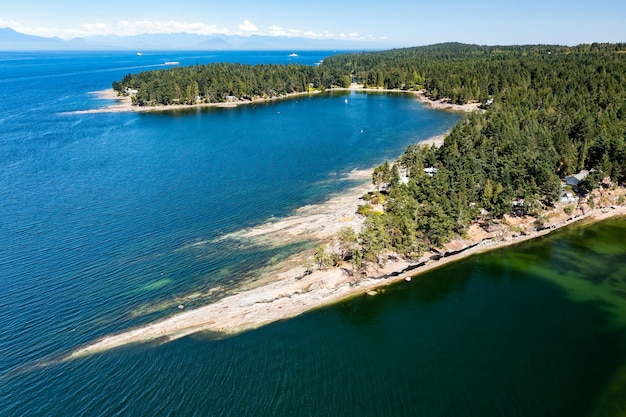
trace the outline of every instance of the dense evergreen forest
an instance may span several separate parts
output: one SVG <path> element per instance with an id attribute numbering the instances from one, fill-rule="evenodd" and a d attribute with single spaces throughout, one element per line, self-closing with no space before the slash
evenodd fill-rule
<path id="1" fill-rule="evenodd" d="M 338 68 L 302 66 L 296 64 L 286 65 L 247 65 L 231 63 L 213 63 L 213 64 L 171 68 L 166 70 L 158 70 L 126 75 L 122 80 L 113 83 L 113 89 L 123 95 L 132 90 L 137 91 L 132 96 L 134 104 L 147 105 L 191 104 L 202 103 L 218 103 L 230 100 L 242 100 L 256 98 L 271 98 L 316 90 L 323 90 L 332 86 L 350 86 L 350 75 Z"/>
<path id="2" fill-rule="evenodd" d="M 327 59 L 324 64 L 350 72 L 365 85 L 381 85 L 387 88 L 422 89 L 433 99 L 445 98 L 455 103 L 475 101 L 489 104 L 485 112 L 471 114 L 456 126 L 439 149 L 410 146 L 393 166 L 382 165 L 374 172 L 374 182 L 383 185 L 388 193 L 385 213 L 369 216 L 361 233 L 363 242 L 368 241 L 359 255 L 378 263 L 386 251 L 391 250 L 409 258 L 418 258 L 428 246 L 440 246 L 456 234 L 463 234 L 471 221 L 479 217 L 495 218 L 511 212 L 512 202 L 516 201 L 525 213 L 538 214 L 557 200 L 561 189 L 561 179 L 582 169 L 594 170 L 578 188 L 584 192 L 596 187 L 600 179 L 607 176 L 622 184 L 626 178 L 626 45 L 583 45 L 572 48 L 557 46 L 486 47 L 456 44 L 445 44 L 426 47 L 336 56 Z M 400 182 L 401 173 L 408 173 L 407 184 Z M 423 170 L 430 167 L 437 169 L 434 175 Z"/>
<path id="3" fill-rule="evenodd" d="M 417 258 L 428 247 L 442 245 L 456 234 L 463 234 L 471 221 L 479 217 L 489 220 L 510 212 L 514 201 L 521 205 L 523 212 L 536 215 L 556 201 L 561 190 L 561 179 L 582 169 L 593 171 L 578 187 L 582 194 L 597 186 L 600 179 L 609 176 L 616 182 L 623 183 L 626 179 L 626 45 L 610 44 L 581 45 L 577 47 L 543 46 L 489 47 L 456 44 L 445 44 L 426 47 L 336 56 L 326 59 L 325 65 L 351 72 L 363 84 L 404 89 L 422 89 L 433 99 L 445 98 L 455 103 L 476 101 L 489 104 L 485 112 L 471 114 L 456 126 L 439 149 L 410 146 L 394 165 L 385 164 L 375 169 L 374 182 L 384 187 L 388 195 L 384 214 L 368 216 L 361 238 L 365 244 L 357 257 L 377 262 L 384 261 L 383 254 L 390 250 L 409 258 Z M 408 174 L 408 183 L 399 182 L 403 173 Z M 437 169 L 435 174 L 424 172 L 431 167 Z"/>
<path id="4" fill-rule="evenodd" d="M 410 146 L 396 163 L 382 165 L 375 170 L 373 180 L 383 192 L 372 197 L 385 199 L 385 212 L 379 213 L 363 210 L 368 216 L 365 227 L 357 237 L 345 231 L 341 240 L 341 258 L 353 261 L 358 267 L 362 261 L 383 262 L 385 253 L 391 251 L 410 259 L 416 259 L 429 247 L 441 246 L 456 234 L 463 234 L 471 222 L 480 216 L 489 220 L 510 212 L 513 200 L 521 204 L 524 212 L 535 215 L 558 199 L 563 178 L 584 169 L 593 171 L 579 187 L 582 193 L 596 187 L 599 179 L 609 176 L 615 182 L 623 183 L 626 179 L 626 44 L 596 44 L 573 47 L 553 46 L 478 46 L 453 43 L 386 51 L 338 55 L 327 58 L 319 67 L 296 66 L 215 64 L 129 75 L 112 86 L 122 94 L 128 88 L 137 90 L 137 103 L 182 103 L 223 101 L 230 97 L 269 97 L 337 86 L 346 86 L 353 80 L 368 87 L 423 91 L 430 98 L 448 100 L 453 103 L 481 102 L 486 111 L 472 113 L 453 129 L 439 149 Z"/>

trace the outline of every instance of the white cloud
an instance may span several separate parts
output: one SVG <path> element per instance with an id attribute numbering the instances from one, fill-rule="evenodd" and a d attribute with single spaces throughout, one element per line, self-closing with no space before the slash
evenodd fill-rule
<path id="1" fill-rule="evenodd" d="M 279 26 L 275 25 L 271 25 L 269 29 L 270 29 L 269 34 L 271 36 L 288 36 L 286 32 Z"/>
<path id="2" fill-rule="evenodd" d="M 238 25 L 238 26 L 241 31 L 248 32 L 254 32 L 258 31 L 258 30 L 257 26 L 256 26 L 248 20 L 247 19 Z"/>
<path id="3" fill-rule="evenodd" d="M 215 25 L 209 25 L 199 22 L 191 22 L 169 21 L 165 22 L 155 21 L 136 21 L 132 22 L 126 21 L 119 21 L 112 32 L 119 35 L 151 34 L 160 33 L 168 34 L 185 32 L 188 33 L 204 35 L 223 34 L 227 34 L 228 30 L 223 28 L 219 28 Z"/>
<path id="4" fill-rule="evenodd" d="M 335 37 L 332 34 L 326 31 L 322 33 L 318 33 L 310 30 L 302 33 L 302 36 L 306 38 L 317 39 L 322 39 L 331 37 Z"/>
<path id="5" fill-rule="evenodd" d="M 138 20 L 134 21 L 122 20 L 112 24 L 103 22 L 86 22 L 79 28 L 33 27 L 27 28 L 23 27 L 17 22 L 0 19 L 0 27 L 10 26 L 15 28 L 19 27 L 21 32 L 45 37 L 56 36 L 67 39 L 79 37 L 85 37 L 97 35 L 109 35 L 130 36 L 142 34 L 161 34 L 186 33 L 202 35 L 214 35 L 218 34 L 227 35 L 236 33 L 246 35 L 255 34 L 269 36 L 283 36 L 293 38 L 354 40 L 363 40 L 369 38 L 356 32 L 342 32 L 338 34 L 328 31 L 317 32 L 317 31 L 292 28 L 285 29 L 279 25 L 274 24 L 263 30 L 247 19 L 238 24 L 238 31 L 199 22 L 188 22 L 172 20 L 164 21 Z"/>
<path id="6" fill-rule="evenodd" d="M 141 34 L 156 34 L 160 33 L 167 34 L 186 32 L 187 33 L 203 35 L 228 34 L 228 30 L 224 28 L 220 28 L 215 25 L 209 25 L 199 22 L 161 21 L 130 21 L 122 20 L 113 25 L 109 25 L 101 22 L 83 24 L 80 29 L 65 29 L 36 27 L 34 28 L 20 28 L 21 32 L 41 36 L 56 36 L 67 39 L 77 37 L 81 37 L 97 35 L 110 35 L 129 36 Z"/>
<path id="7" fill-rule="evenodd" d="M 69 38 L 73 36 L 64 35 L 64 31 L 59 29 L 55 27 L 20 27 L 18 30 L 19 32 L 31 35 L 46 37 L 52 37 L 56 36 L 64 38 Z"/>
<path id="8" fill-rule="evenodd" d="M 340 33 L 339 37 L 342 39 L 346 39 L 357 40 L 363 39 L 363 38 L 359 33 L 355 32 L 352 32 L 347 35 L 344 33 Z"/>
<path id="9" fill-rule="evenodd" d="M 0 27 L 4 28 L 7 27 L 15 28 L 20 26 L 20 23 L 16 21 L 8 21 L 1 19 L 0 20 Z"/>
<path id="10" fill-rule="evenodd" d="M 108 25 L 107 24 L 98 22 L 99 23 L 85 23 L 82 28 L 86 31 L 91 32 L 103 32 L 107 30 L 108 29 Z"/>

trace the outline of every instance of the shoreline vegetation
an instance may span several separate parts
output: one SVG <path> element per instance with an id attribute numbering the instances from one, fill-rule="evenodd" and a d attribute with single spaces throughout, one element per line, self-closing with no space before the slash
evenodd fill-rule
<path id="1" fill-rule="evenodd" d="M 467 116 L 444 136 L 410 146 L 391 167 L 389 162 L 373 169 L 350 174 L 371 182 L 325 203 L 297 211 L 294 216 L 245 231 L 244 237 L 275 243 L 298 239 L 321 242 L 318 248 L 292 257 L 247 287 L 217 301 L 135 329 L 102 338 L 71 353 L 67 360 L 132 343 L 169 341 L 200 331 L 226 335 L 252 329 L 361 294 L 376 295 L 386 286 L 472 255 L 533 239 L 574 223 L 594 222 L 626 214 L 624 182 L 626 178 L 626 63 L 621 59 L 626 46 L 607 44 L 581 45 L 577 47 L 544 46 L 490 47 L 456 44 L 442 44 L 428 47 L 332 56 L 316 69 L 301 67 L 249 67 L 220 65 L 129 75 L 112 86 L 119 92 L 134 94 L 134 98 L 122 98 L 119 104 L 88 112 L 117 111 L 154 111 L 201 107 L 227 107 L 312 94 L 311 90 L 345 90 L 412 93 L 429 107 L 467 112 Z M 192 104 L 196 98 L 220 103 Z M 133 103 L 161 104 L 135 107 Z"/>
<path id="2" fill-rule="evenodd" d="M 121 95 L 111 88 L 89 93 L 100 99 L 105 100 L 117 100 L 117 103 L 100 108 L 73 111 L 66 114 L 84 114 L 126 112 L 155 112 L 209 108 L 235 108 L 242 105 L 252 105 L 301 97 L 309 97 L 323 93 L 319 90 L 308 92 L 297 92 L 269 98 L 255 98 L 248 100 L 239 99 L 227 102 L 213 103 L 179 104 L 140 106 L 133 104 L 130 95 Z M 353 84 L 346 88 L 338 87 L 326 90 L 325 92 L 340 91 L 348 91 L 382 93 L 412 94 L 417 97 L 419 101 L 431 108 L 436 109 L 463 112 L 473 112 L 479 109 L 480 103 L 455 104 L 443 99 L 434 100 L 427 97 L 422 90 L 418 91 L 395 89 L 365 87 L 361 84 Z"/>

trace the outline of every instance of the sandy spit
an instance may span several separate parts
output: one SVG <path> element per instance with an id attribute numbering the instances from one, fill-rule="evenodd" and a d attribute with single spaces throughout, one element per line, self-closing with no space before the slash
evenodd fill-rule
<path id="1" fill-rule="evenodd" d="M 468 113 L 480 111 L 481 102 L 473 102 L 461 105 L 452 103 L 447 99 L 433 100 L 427 97 L 424 90 L 415 91 L 409 90 L 374 88 L 370 87 L 366 88 L 362 85 L 358 84 L 353 84 L 348 88 L 334 88 L 331 90 L 338 90 L 372 92 L 383 92 L 402 93 L 415 95 L 418 99 L 420 101 L 429 107 L 435 109 L 445 110 Z"/>

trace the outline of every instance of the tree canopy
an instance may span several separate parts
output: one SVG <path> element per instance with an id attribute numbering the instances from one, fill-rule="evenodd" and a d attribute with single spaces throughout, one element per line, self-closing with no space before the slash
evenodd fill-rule
<path id="1" fill-rule="evenodd" d="M 510 212 L 513 201 L 517 201 L 526 213 L 535 213 L 539 207 L 552 204 L 559 196 L 562 178 L 583 169 L 597 173 L 582 185 L 589 189 L 597 186 L 597 178 L 608 176 L 621 183 L 626 180 L 626 51 L 625 45 L 604 44 L 584 45 L 576 47 L 542 46 L 490 47 L 454 44 L 337 56 L 327 59 L 327 65 L 342 67 L 367 85 L 381 74 L 393 83 L 384 86 L 424 90 L 429 97 L 459 103 L 475 101 L 483 103 L 486 111 L 471 114 L 453 128 L 440 148 L 408 147 L 397 163 L 407 177 L 405 183 L 390 182 L 387 210 L 373 221 L 368 221 L 361 237 L 365 242 L 375 232 L 376 241 L 387 245 L 386 249 L 405 255 L 416 241 L 429 246 L 441 246 L 455 234 L 463 234 L 471 221 L 481 216 L 495 218 Z M 379 184 L 389 177 L 389 163 L 374 169 L 373 182 Z M 424 172 L 426 167 L 434 167 L 436 171 Z"/>
<path id="2" fill-rule="evenodd" d="M 214 63 L 206 65 L 199 65 L 141 72 L 137 74 L 128 74 L 119 81 L 113 82 L 113 89 L 122 95 L 131 90 L 137 91 L 133 96 L 134 103 L 141 105 L 156 105 L 214 103 L 224 102 L 232 98 L 239 100 L 257 97 L 268 98 L 284 96 L 291 93 L 307 92 L 313 89 L 324 89 L 333 86 L 342 86 L 347 87 L 350 83 L 350 78 L 341 70 L 337 68 L 302 66 L 296 64 L 286 65 L 248 65 L 232 63 Z"/>

